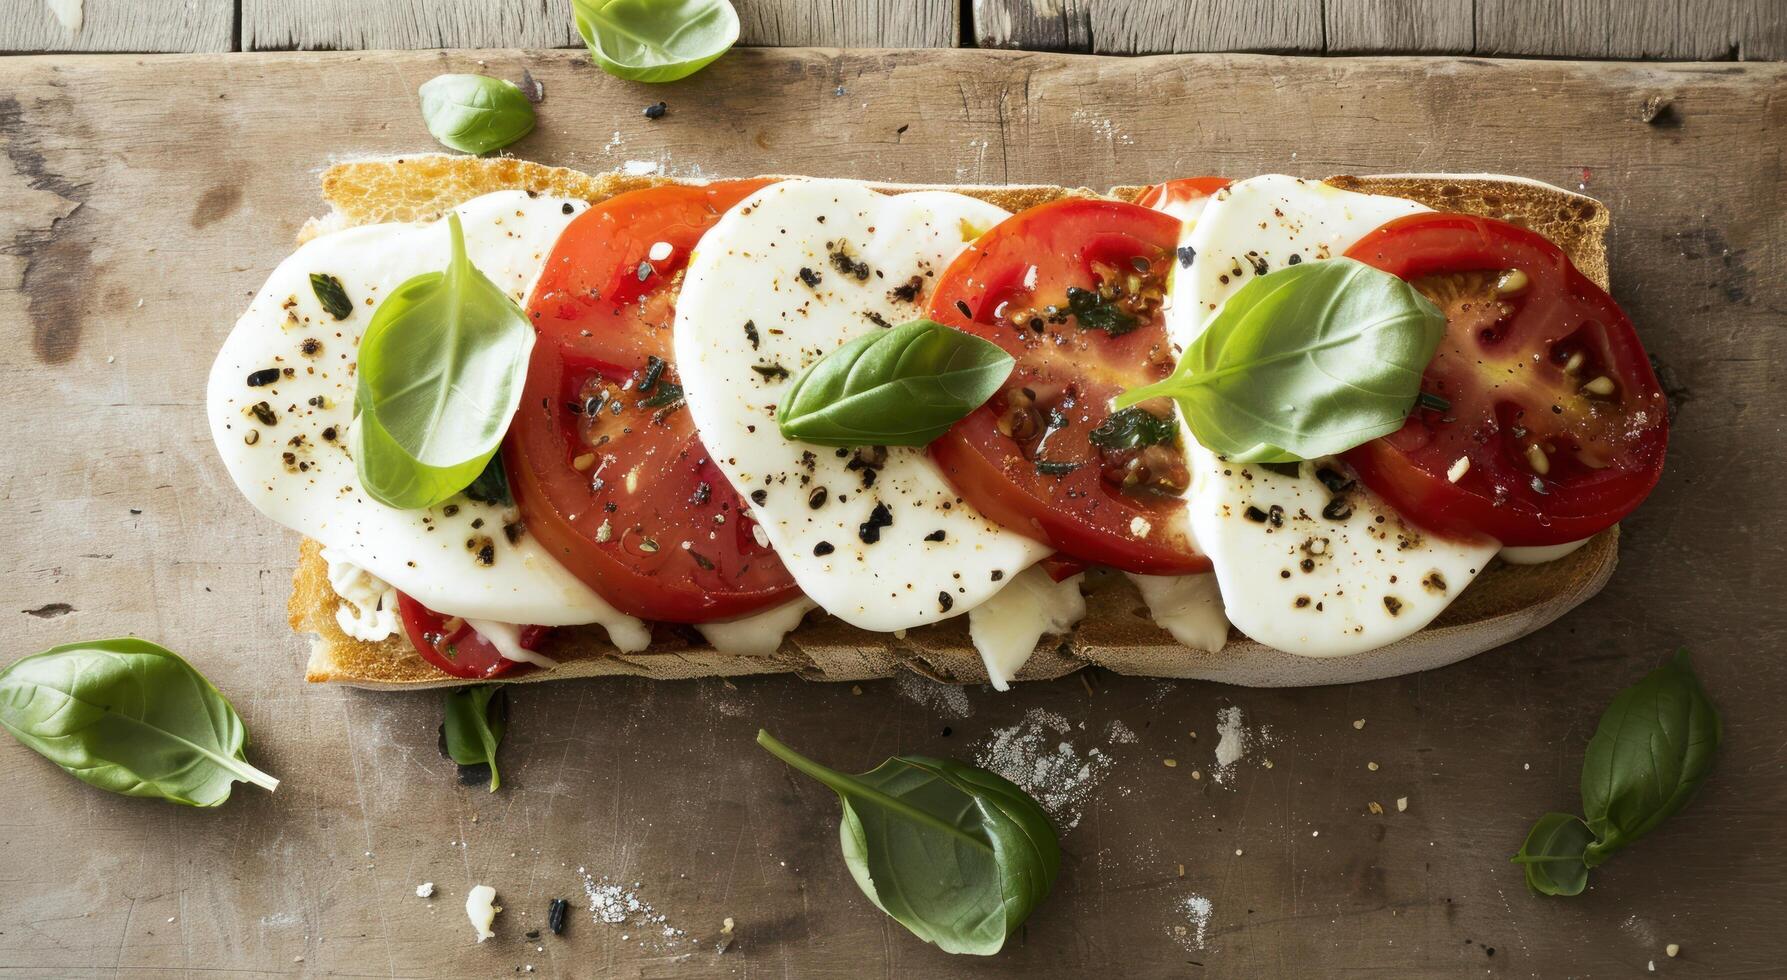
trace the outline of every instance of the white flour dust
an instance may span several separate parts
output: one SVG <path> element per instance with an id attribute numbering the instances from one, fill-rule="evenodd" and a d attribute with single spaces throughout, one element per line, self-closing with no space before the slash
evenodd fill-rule
<path id="1" fill-rule="evenodd" d="M 1107 727 L 1106 734 L 1107 741 L 1113 744 L 1136 744 L 1139 740 L 1139 736 L 1121 720 L 1112 720 Z"/>
<path id="2" fill-rule="evenodd" d="M 1217 724 L 1218 742 L 1215 749 L 1215 765 L 1211 774 L 1212 780 L 1216 785 L 1228 785 L 1240 764 L 1253 749 L 1275 745 L 1277 740 L 1269 725 L 1250 729 L 1245 725 L 1244 714 L 1240 706 L 1231 706 L 1217 711 Z M 1262 760 L 1262 765 L 1270 765 L 1269 761 Z"/>
<path id="3" fill-rule="evenodd" d="M 695 941 L 688 938 L 685 931 L 669 923 L 666 916 L 657 910 L 639 894 L 640 882 L 635 882 L 630 886 L 612 881 L 605 876 L 596 879 L 580 866 L 578 870 L 588 902 L 588 910 L 595 922 L 629 927 L 629 933 L 622 939 L 636 939 L 642 947 L 649 949 L 664 949 Z"/>
<path id="4" fill-rule="evenodd" d="M 1175 922 L 1169 931 L 1175 940 L 1188 951 L 1205 949 L 1209 924 L 1213 911 L 1212 902 L 1207 897 L 1193 893 L 1174 905 L 1174 911 L 1186 920 L 1183 924 Z"/>
<path id="5" fill-rule="evenodd" d="M 1032 796 L 1054 818 L 1063 834 L 1077 826 L 1092 792 L 1113 766 L 1112 757 L 1093 746 L 1082 753 L 1063 737 L 1073 730 L 1065 716 L 1040 708 L 1030 709 L 1018 725 L 994 731 L 975 754 L 976 764 L 1006 778 Z"/>
<path id="6" fill-rule="evenodd" d="M 909 671 L 903 671 L 895 678 L 895 689 L 899 695 L 916 704 L 930 709 L 948 718 L 958 719 L 967 718 L 974 713 L 966 692 L 962 687 L 934 681 Z"/>

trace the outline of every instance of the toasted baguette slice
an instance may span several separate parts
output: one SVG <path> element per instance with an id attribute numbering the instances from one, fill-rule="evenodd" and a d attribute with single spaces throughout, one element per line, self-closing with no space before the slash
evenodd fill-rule
<path id="1" fill-rule="evenodd" d="M 1398 643 L 1354 656 L 1331 658 L 1300 657 L 1271 649 L 1232 631 L 1229 644 L 1216 654 L 1185 648 L 1157 626 L 1133 585 L 1120 575 L 1089 575 L 1086 617 L 1070 636 L 1044 638 L 1018 679 L 1058 678 L 1093 663 L 1125 674 L 1203 679 L 1248 686 L 1314 686 L 1390 677 L 1445 666 L 1535 631 L 1598 592 L 1616 565 L 1618 529 L 1610 529 L 1566 558 L 1536 567 L 1492 563 L 1428 629 Z M 862 631 L 816 611 L 769 657 L 717 653 L 692 629 L 659 625 L 649 650 L 629 655 L 616 651 L 599 626 L 563 628 L 546 652 L 562 664 L 556 670 L 523 674 L 517 682 L 622 674 L 667 679 L 793 672 L 812 680 L 842 681 L 888 677 L 901 667 L 950 683 L 985 683 L 987 674 L 968 636 L 966 616 L 895 635 Z M 633 189 L 675 182 L 668 177 L 585 173 L 510 159 L 432 155 L 337 164 L 322 174 L 323 193 L 334 212 L 307 225 L 303 237 L 343 227 L 382 222 L 432 220 L 454 205 L 486 193 L 514 189 L 598 201 Z M 1604 237 L 1610 216 L 1600 202 L 1538 182 L 1488 176 L 1399 175 L 1331 178 L 1328 183 L 1350 190 L 1406 197 L 1439 209 L 1487 215 L 1532 227 L 1559 245 L 1589 278 L 1607 287 Z M 421 688 L 461 684 L 424 661 L 401 634 L 373 644 L 349 637 L 337 625 L 338 596 L 330 589 L 319 543 L 304 540 L 287 609 L 294 632 L 314 634 L 306 679 L 371 688 Z M 944 186 L 1013 211 L 1065 197 L 1098 196 L 1090 190 L 1039 186 Z M 1131 200 L 1144 188 L 1118 187 L 1109 196 Z M 913 186 L 887 184 L 888 192 Z"/>

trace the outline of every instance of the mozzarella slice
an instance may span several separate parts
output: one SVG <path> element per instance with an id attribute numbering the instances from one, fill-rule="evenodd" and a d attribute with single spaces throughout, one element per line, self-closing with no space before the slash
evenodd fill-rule
<path id="1" fill-rule="evenodd" d="M 982 516 L 955 494 L 922 448 L 839 450 L 786 440 L 775 423 L 775 407 L 793 375 L 852 338 L 922 316 L 935 279 L 968 242 L 1008 215 L 997 207 L 954 193 L 925 191 L 883 196 L 854 181 L 801 179 L 773 183 L 740 203 L 707 232 L 688 266 L 675 312 L 674 347 L 687 405 L 705 446 L 740 495 L 751 501 L 752 515 L 804 593 L 833 615 L 860 628 L 889 632 L 947 619 L 979 605 L 1049 549 Z"/>
<path id="2" fill-rule="evenodd" d="M 338 560 L 355 565 L 440 613 L 475 619 L 555 625 L 601 622 L 622 649 L 643 649 L 650 636 L 639 621 L 616 611 L 554 560 L 526 534 L 514 509 L 481 504 L 460 496 L 429 510 L 400 511 L 378 504 L 363 493 L 348 449 L 359 341 L 382 297 L 416 274 L 444 269 L 449 257 L 448 226 L 442 221 L 429 224 L 388 224 L 344 230 L 313 239 L 277 267 L 223 345 L 210 374 L 207 400 L 212 436 L 231 476 L 253 505 L 267 517 L 322 542 Z M 472 263 L 519 302 L 524 299 L 559 233 L 585 203 L 504 191 L 478 198 L 458 207 Z M 308 279 L 314 272 L 338 277 L 354 309 L 340 322 L 323 309 Z M 251 375 L 278 372 L 270 384 L 250 385 Z"/>
<path id="3" fill-rule="evenodd" d="M 1086 604 L 1079 587 L 1084 575 L 1076 575 L 1057 583 L 1039 566 L 1032 566 L 1021 573 L 1006 587 L 969 612 L 970 637 L 982 659 L 994 689 L 1008 691 L 1011 680 L 1031 657 L 1042 636 L 1068 633 L 1085 616 Z"/>
<path id="4" fill-rule="evenodd" d="M 696 624 L 695 628 L 717 652 L 734 655 L 761 657 L 771 656 L 778 651 L 784 638 L 800 625 L 806 613 L 817 606 L 809 599 L 803 596 L 783 604 L 758 613 L 733 620 Z"/>
<path id="5" fill-rule="evenodd" d="M 1498 556 L 1506 563 L 1519 565 L 1530 565 L 1547 563 L 1568 556 L 1587 544 L 1592 538 L 1548 546 L 1514 546 L 1502 547 Z"/>
<path id="6" fill-rule="evenodd" d="M 321 556 L 326 562 L 328 580 L 332 589 L 342 601 L 336 611 L 337 623 L 344 633 L 353 638 L 367 642 L 381 642 L 401 629 L 396 591 L 380 579 L 325 548 Z"/>
<path id="7" fill-rule="evenodd" d="M 1455 541 L 1434 537 L 1409 524 L 1335 461 L 1304 462 L 1290 474 L 1256 465 L 1231 464 L 1197 445 L 1188 430 L 1184 432 L 1193 481 L 1187 495 L 1189 517 L 1199 548 L 1212 559 L 1228 620 L 1254 640 L 1294 654 L 1335 657 L 1380 647 L 1414 633 L 1431 621 L 1486 565 L 1499 548 L 1494 541 Z M 1318 182 L 1275 175 L 1245 180 L 1217 193 L 1182 242 L 1181 259 L 1191 263 L 1176 274 L 1166 328 L 1175 345 L 1189 346 L 1208 321 L 1249 278 L 1291 264 L 1337 257 L 1371 230 L 1395 218 L 1427 209 L 1415 202 L 1340 190 Z"/>
<path id="8" fill-rule="evenodd" d="M 1227 643 L 1230 625 L 1223 612 L 1223 604 L 1218 582 L 1213 574 L 1155 576 L 1125 573 L 1138 590 L 1157 624 L 1185 646 L 1212 653 L 1219 652 Z"/>

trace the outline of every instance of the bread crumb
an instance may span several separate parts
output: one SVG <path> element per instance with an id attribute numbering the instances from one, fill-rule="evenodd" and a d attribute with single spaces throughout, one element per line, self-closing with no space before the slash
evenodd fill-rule
<path id="1" fill-rule="evenodd" d="M 1362 730 L 1366 724 L 1366 720 L 1362 718 L 1352 721 L 1352 727 L 1356 730 Z"/>
<path id="2" fill-rule="evenodd" d="M 863 692 L 861 686 L 852 684 L 851 691 L 852 695 L 860 696 Z"/>
<path id="3" fill-rule="evenodd" d="M 1369 771 L 1378 771 L 1379 765 L 1374 761 L 1370 761 L 1372 762 L 1368 762 L 1367 767 Z"/>
<path id="4" fill-rule="evenodd" d="M 417 885 L 415 889 L 416 896 L 422 898 L 430 898 L 434 893 L 435 888 L 434 883 L 430 881 Z"/>
<path id="5" fill-rule="evenodd" d="M 1262 759 L 1262 767 L 1269 770 L 1275 767 L 1270 759 Z"/>
<path id="6" fill-rule="evenodd" d="M 1673 943 L 1669 943 L 1665 948 L 1666 955 L 1671 958 L 1677 957 L 1681 948 L 1679 944 Z"/>
<path id="7" fill-rule="evenodd" d="M 1181 863 L 1176 865 L 1178 877 L 1184 877 L 1185 873 L 1185 866 Z M 1670 955 L 1674 955 L 1672 952 Z M 1676 948 L 1672 946 L 1671 948 Z"/>
<path id="8" fill-rule="evenodd" d="M 1369 811 L 1373 814 L 1380 815 L 1384 813 L 1382 806 L 1377 801 L 1370 801 L 1368 804 Z"/>
<path id="9" fill-rule="evenodd" d="M 1201 771 L 1197 770 L 1193 770 L 1191 773 L 1191 778 L 1195 780 L 1202 780 L 1202 775 Z"/>
<path id="10" fill-rule="evenodd" d="M 1175 768 L 1177 764 L 1176 760 L 1172 758 L 1167 758 L 1163 760 L 1164 767 Z"/>
<path id="11" fill-rule="evenodd" d="M 1396 804 L 1398 812 L 1406 812 L 1408 805 L 1408 797 L 1401 797 L 1396 800 Z"/>
<path id="12" fill-rule="evenodd" d="M 1241 848 L 1237 848 L 1234 852 L 1236 856 L 1242 856 L 1244 852 Z"/>

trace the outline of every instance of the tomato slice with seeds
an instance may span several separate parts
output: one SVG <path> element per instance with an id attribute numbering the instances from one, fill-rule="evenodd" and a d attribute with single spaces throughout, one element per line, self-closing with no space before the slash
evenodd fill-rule
<path id="1" fill-rule="evenodd" d="M 1486 534 L 1509 546 L 1556 545 L 1586 538 L 1620 521 L 1648 495 L 1662 471 L 1668 434 L 1667 402 L 1632 324 L 1612 298 L 1578 271 L 1559 247 L 1532 231 L 1490 218 L 1426 212 L 1398 219 L 1368 234 L 1345 254 L 1407 280 L 1448 314 L 1447 334 L 1423 378 L 1424 400 L 1401 430 L 1345 454 L 1366 484 L 1417 523 L 1439 532 Z"/>
<path id="2" fill-rule="evenodd" d="M 1172 370 L 1176 358 L 1164 330 L 1160 306 L 1181 228 L 1177 218 L 1136 205 L 1105 200 L 1071 199 L 1041 205 L 1011 217 L 980 237 L 941 275 L 932 300 L 932 318 L 997 343 L 1017 360 L 1004 388 L 928 448 L 957 492 L 992 520 L 1045 542 L 1070 557 L 1144 574 L 1203 572 L 1211 567 L 1185 534 L 1181 493 L 1189 479 L 1175 424 L 1161 424 L 1148 444 L 1120 447 L 1095 445 L 1092 435 L 1111 416 L 1110 401 L 1121 391 L 1159 380 Z M 1171 419 L 1173 408 L 1165 402 L 1140 407 L 1160 419 Z"/>
<path id="3" fill-rule="evenodd" d="M 570 224 L 555 245 L 527 308 L 539 331 L 522 402 L 503 449 L 515 499 L 528 530 L 570 570 L 617 609 L 646 619 L 690 623 L 739 617 L 795 597 L 796 585 L 748 517 L 749 512 L 704 448 L 683 406 L 670 344 L 675 301 L 683 270 L 702 235 L 725 211 L 769 181 L 752 180 L 642 189 L 596 204 Z"/>
<path id="4" fill-rule="evenodd" d="M 536 669 L 534 665 L 509 659 L 462 619 L 446 617 L 428 608 L 406 594 L 398 592 L 399 612 L 406 635 L 423 658 L 431 664 L 454 677 L 475 680 L 492 679 Z M 549 627 L 527 626 L 522 628 L 519 641 L 523 649 L 538 650 L 552 631 Z"/>

